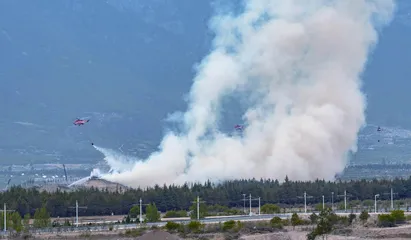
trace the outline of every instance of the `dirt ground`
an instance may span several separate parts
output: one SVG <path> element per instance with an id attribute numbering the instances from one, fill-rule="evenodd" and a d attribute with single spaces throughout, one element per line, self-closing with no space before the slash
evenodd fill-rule
<path id="1" fill-rule="evenodd" d="M 356 227 L 352 228 L 352 233 L 344 235 L 327 235 L 327 240 L 373 240 L 377 239 L 392 240 L 407 240 L 411 239 L 411 223 L 406 225 L 400 226 L 392 228 L 377 228 L 373 227 L 369 228 L 363 227 Z M 306 236 L 308 233 L 308 231 L 302 231 L 297 229 L 294 231 L 288 227 L 287 232 L 279 233 L 273 233 L 254 235 L 246 236 L 242 236 L 239 240 L 307 240 Z"/>
<path id="2" fill-rule="evenodd" d="M 352 228 L 352 233 L 345 235 L 327 235 L 327 240 L 373 240 L 377 239 L 392 240 L 407 240 L 411 238 L 411 224 L 392 228 L 368 228 L 362 227 Z M 184 239 L 162 231 L 156 230 L 157 231 L 152 231 L 138 238 L 127 237 L 123 237 L 119 235 L 120 232 L 113 231 L 113 232 L 92 233 L 89 235 L 81 235 L 74 233 L 66 233 L 58 235 L 47 234 L 37 235 L 33 239 L 42 239 L 46 240 L 63 239 L 72 240 L 76 239 L 103 240 L 129 240 L 133 239 L 148 240 L 161 240 L 165 239 L 172 240 Z M 286 232 L 282 232 L 262 234 L 258 234 L 241 236 L 238 240 L 306 240 L 306 235 L 309 233 L 300 229 L 293 230 L 287 227 Z M 207 239 L 214 240 L 224 240 L 225 238 L 223 234 L 217 234 L 212 237 Z M 199 238 L 183 238 L 186 240 L 193 240 Z"/>
<path id="3" fill-rule="evenodd" d="M 327 235 L 327 240 L 373 240 L 377 239 L 394 240 L 405 240 L 411 239 L 411 222 L 408 222 L 407 224 L 392 228 L 379 228 L 375 227 L 376 221 L 376 216 L 372 216 L 368 221 L 365 227 L 358 222 L 354 222 L 353 227 L 350 227 L 338 234 L 331 235 Z M 158 230 L 147 234 L 146 236 L 138 238 L 124 237 L 119 234 L 125 231 L 117 230 L 114 231 L 85 233 L 82 234 L 70 232 L 57 234 L 49 234 L 35 235 L 33 239 L 57 239 L 69 239 L 110 240 L 127 240 L 131 239 L 152 240 L 161 240 L 165 239 L 172 240 L 184 239 Z M 294 231 L 292 227 L 286 227 L 284 232 L 270 233 L 264 234 L 244 235 L 236 239 L 243 240 L 305 240 L 309 230 L 312 226 L 299 226 Z M 225 240 L 225 236 L 222 234 L 216 234 L 209 236 L 208 234 L 207 239 L 212 240 Z M 191 240 L 198 239 L 200 238 L 185 238 L 185 240 Z M 114 218 L 116 216 L 110 216 Z"/>

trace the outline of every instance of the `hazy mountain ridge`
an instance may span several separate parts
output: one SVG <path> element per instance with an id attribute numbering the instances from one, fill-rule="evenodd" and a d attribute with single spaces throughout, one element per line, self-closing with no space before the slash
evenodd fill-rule
<path id="1" fill-rule="evenodd" d="M 155 150 L 162 136 L 167 114 L 186 108 L 183 97 L 189 90 L 193 75 L 192 66 L 208 52 L 212 36 L 207 28 L 208 19 L 211 15 L 210 1 L 188 1 L 132 0 L 82 1 L 71 0 L 53 1 L 49 0 L 20 2 L 9 0 L 0 1 L 0 80 L 2 84 L 0 91 L 0 107 L 2 114 L 0 118 L 0 159 L 9 163 L 17 160 L 25 162 L 42 160 L 68 162 L 97 160 L 102 157 L 89 145 L 94 142 L 107 147 L 144 157 Z M 406 66 L 411 60 L 411 50 L 406 48 L 411 40 L 410 21 L 410 2 L 400 1 L 400 10 L 392 26 L 384 33 L 365 74 L 365 90 L 369 98 L 369 121 L 390 126 L 399 123 L 411 128 L 411 110 L 394 108 L 398 103 L 410 101 L 407 88 L 402 85 L 411 74 L 410 68 Z M 410 146 L 408 135 L 392 144 L 374 144 L 379 135 L 366 127 L 360 137 L 358 159 L 374 159 L 375 149 L 395 153 L 397 158 L 407 158 L 407 153 L 397 152 L 397 148 Z M 242 119 L 234 117 L 236 108 L 227 107 L 227 115 L 233 116 L 223 123 L 222 129 L 231 130 L 231 126 Z M 77 117 L 90 117 L 90 123 L 80 127 L 73 126 L 72 121 Z M 387 78 L 398 80 L 387 85 Z M 391 48 L 394 41 L 397 45 L 395 49 Z"/>

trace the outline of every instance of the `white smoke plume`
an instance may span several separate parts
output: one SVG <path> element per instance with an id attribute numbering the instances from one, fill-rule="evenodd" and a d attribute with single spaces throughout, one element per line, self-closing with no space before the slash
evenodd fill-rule
<path id="1" fill-rule="evenodd" d="M 365 98 L 361 91 L 361 74 L 365 66 L 369 52 L 378 39 L 377 29 L 390 21 L 396 5 L 393 0 L 245 0 L 244 11 L 239 15 L 227 14 L 213 17 L 211 25 L 216 34 L 213 51 L 201 62 L 190 93 L 188 110 L 183 116 L 184 131 L 180 133 L 169 133 L 163 139 L 160 151 L 152 154 L 147 160 L 135 163 L 133 168 L 118 174 L 107 175 L 106 179 L 134 187 L 158 184 L 181 184 L 188 181 L 223 180 L 241 178 L 273 178 L 281 180 L 287 176 L 294 180 L 333 179 L 335 174 L 344 169 L 348 151 L 356 151 L 357 134 L 365 122 Z M 248 99 L 249 107 L 244 114 L 245 129 L 241 136 L 233 137 L 218 131 L 222 98 L 239 92 Z"/>
<path id="2" fill-rule="evenodd" d="M 121 172 L 129 170 L 134 166 L 134 164 L 138 159 L 134 157 L 126 156 L 110 149 L 102 148 L 97 146 L 93 144 L 94 148 L 99 151 L 105 156 L 104 159 L 109 166 L 111 167 L 110 172 Z"/>

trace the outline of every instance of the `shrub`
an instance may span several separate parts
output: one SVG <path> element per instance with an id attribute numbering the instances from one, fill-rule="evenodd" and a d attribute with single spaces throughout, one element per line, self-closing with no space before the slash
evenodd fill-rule
<path id="1" fill-rule="evenodd" d="M 143 231 L 140 229 L 127 229 L 124 234 L 125 236 L 130 237 L 138 237 L 142 235 L 143 235 Z"/>
<path id="2" fill-rule="evenodd" d="M 244 228 L 244 223 L 240 221 L 237 221 L 237 229 L 240 230 Z"/>
<path id="3" fill-rule="evenodd" d="M 336 218 L 334 223 L 336 224 L 340 224 L 346 226 L 350 225 L 349 224 L 349 218 L 346 216 L 337 216 L 337 218 Z"/>
<path id="4" fill-rule="evenodd" d="M 393 210 L 391 213 L 391 215 L 394 219 L 396 224 L 398 224 L 405 223 L 406 219 L 405 214 L 404 216 L 404 211 L 400 210 Z"/>
<path id="5" fill-rule="evenodd" d="M 203 226 L 201 223 L 202 222 L 196 221 L 192 221 L 187 225 L 190 231 L 195 232 L 199 232 Z"/>
<path id="6" fill-rule="evenodd" d="M 225 231 L 233 229 L 236 225 L 236 222 L 233 220 L 229 220 L 231 221 L 227 221 L 223 223 L 223 230 Z"/>
<path id="7" fill-rule="evenodd" d="M 279 229 L 283 228 L 283 222 L 281 218 L 276 216 L 277 217 L 273 217 L 270 221 L 270 224 L 272 228 L 276 228 Z"/>
<path id="8" fill-rule="evenodd" d="M 381 227 L 394 227 L 395 225 L 395 218 L 390 214 L 382 214 L 378 215 L 378 226 Z"/>
<path id="9" fill-rule="evenodd" d="M 356 218 L 356 215 L 352 213 L 351 213 L 348 218 L 349 224 L 351 225 Z"/>
<path id="10" fill-rule="evenodd" d="M 264 204 L 261 208 L 261 212 L 265 214 L 269 214 L 280 213 L 281 209 L 277 205 L 273 204 Z"/>
<path id="11" fill-rule="evenodd" d="M 301 219 L 299 217 L 297 213 L 293 213 L 291 219 L 291 223 L 294 229 L 295 225 L 296 226 L 301 224 Z"/>
<path id="12" fill-rule="evenodd" d="M 370 216 L 368 212 L 364 210 L 365 211 L 362 211 L 359 217 L 360 220 L 364 223 L 367 221 Z"/>
<path id="13" fill-rule="evenodd" d="M 170 210 L 172 211 L 167 211 L 165 215 L 164 214 L 164 218 L 173 218 L 186 217 L 188 216 L 186 211 L 182 210 L 180 211 Z"/>
<path id="14" fill-rule="evenodd" d="M 179 229 L 181 225 L 178 223 L 169 221 L 169 222 L 166 223 L 165 228 L 169 231 L 175 231 Z"/>
<path id="15" fill-rule="evenodd" d="M 319 216 L 314 213 L 312 213 L 309 218 L 310 218 L 311 224 L 313 224 L 317 223 L 318 217 Z"/>

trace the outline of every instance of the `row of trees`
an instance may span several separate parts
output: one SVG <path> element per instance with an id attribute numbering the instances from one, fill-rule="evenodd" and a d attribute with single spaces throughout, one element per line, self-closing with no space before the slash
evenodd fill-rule
<path id="1" fill-rule="evenodd" d="M 25 214 L 23 219 L 20 214 L 20 213 L 15 211 L 7 212 L 7 217 L 6 215 L 7 222 L 6 226 L 8 230 L 12 229 L 17 232 L 28 231 L 31 227 L 38 228 L 42 228 L 51 226 L 50 215 L 45 207 L 41 207 L 43 208 L 36 209 L 33 217 L 28 213 Z M 0 219 L 2 219 L 2 221 L 0 221 L 0 228 L 4 230 L 4 212 L 0 212 Z M 31 224 L 30 221 L 32 218 L 33 218 L 33 220 Z"/>
<path id="2" fill-rule="evenodd" d="M 380 200 L 389 199 L 390 195 L 382 195 L 389 192 L 392 187 L 396 193 L 396 199 L 402 199 L 411 198 L 411 179 L 381 180 L 368 181 L 332 182 L 319 180 L 310 182 L 290 181 L 286 178 L 282 185 L 276 180 L 241 180 L 229 181 L 219 184 L 213 184 L 209 182 L 202 184 L 186 184 L 182 186 L 157 186 L 150 188 L 113 192 L 103 191 L 96 189 L 83 189 L 71 192 L 59 191 L 52 193 L 19 187 L 12 187 L 8 191 L 0 193 L 0 203 L 5 202 L 9 209 L 16 210 L 22 217 L 28 213 L 33 216 L 36 210 L 44 206 L 51 217 L 70 217 L 75 216 L 75 202 L 78 201 L 80 206 L 87 206 L 87 208 L 78 210 L 80 215 L 102 215 L 121 214 L 126 215 L 133 206 L 138 205 L 140 197 L 145 204 L 154 203 L 159 211 L 164 212 L 172 210 L 189 210 L 198 195 L 208 205 L 217 205 L 232 208 L 242 209 L 245 203 L 248 208 L 250 193 L 253 198 L 261 197 L 261 205 L 268 203 L 274 203 L 281 207 L 285 205 L 304 205 L 304 192 L 313 197 L 306 200 L 309 205 L 314 205 L 322 202 L 322 195 L 326 196 L 324 200 L 330 204 L 333 191 L 334 203 L 345 200 L 342 196 L 346 190 L 350 201 L 374 200 L 374 194 L 381 194 Z M 258 207 L 258 201 L 252 200 L 253 207 Z M 242 194 L 246 194 L 245 202 Z"/>

